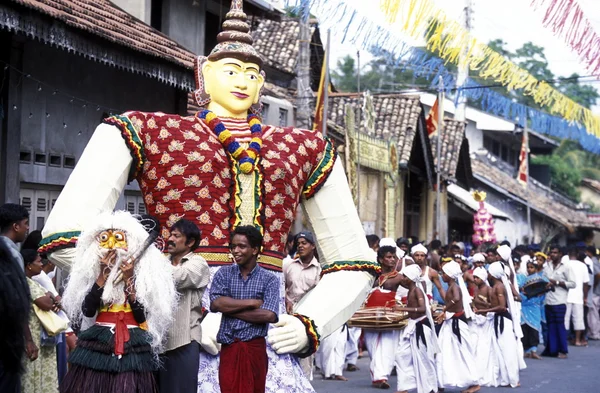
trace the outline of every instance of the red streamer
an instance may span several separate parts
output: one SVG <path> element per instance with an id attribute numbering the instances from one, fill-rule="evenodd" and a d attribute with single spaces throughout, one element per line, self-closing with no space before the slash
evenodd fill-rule
<path id="1" fill-rule="evenodd" d="M 531 4 L 536 10 L 540 8 L 545 8 L 543 23 L 544 26 L 551 29 L 553 33 L 564 40 L 579 56 L 581 60 L 585 62 L 589 71 L 596 77 L 600 77 L 600 37 L 596 32 L 576 0 L 532 0 Z"/>

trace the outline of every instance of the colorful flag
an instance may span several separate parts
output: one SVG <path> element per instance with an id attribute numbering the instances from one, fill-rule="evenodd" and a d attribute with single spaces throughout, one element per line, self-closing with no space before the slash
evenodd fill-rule
<path id="1" fill-rule="evenodd" d="M 313 130 L 317 131 L 322 132 L 323 121 L 323 117 L 325 94 L 325 90 L 324 86 L 326 82 L 326 76 L 328 71 L 326 62 L 327 56 L 324 56 L 318 93 L 317 94 L 317 100 L 315 109 L 315 113 L 313 125 Z M 331 92 L 330 84 L 327 88 L 327 92 Z"/>
<path id="2" fill-rule="evenodd" d="M 430 136 L 437 134 L 438 128 L 438 121 L 439 111 L 438 104 L 438 100 L 437 98 L 429 113 L 426 120 L 426 124 L 428 135 L 428 136 L 432 137 Z"/>
<path id="3" fill-rule="evenodd" d="M 522 145 L 519 160 L 519 169 L 517 179 L 523 186 L 527 186 L 528 180 L 528 140 L 527 131 L 523 130 L 523 136 Z"/>

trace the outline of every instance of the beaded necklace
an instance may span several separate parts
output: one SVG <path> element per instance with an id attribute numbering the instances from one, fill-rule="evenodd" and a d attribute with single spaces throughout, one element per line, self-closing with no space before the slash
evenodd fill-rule
<path id="1" fill-rule="evenodd" d="M 250 127 L 252 138 L 250 143 L 247 149 L 243 149 L 239 143 L 219 118 L 212 112 L 208 110 L 204 110 L 197 115 L 216 135 L 221 143 L 230 154 L 239 162 L 240 170 L 246 174 L 250 173 L 254 168 L 262 146 L 262 125 L 258 117 L 254 114 L 248 115 L 247 120 Z"/>

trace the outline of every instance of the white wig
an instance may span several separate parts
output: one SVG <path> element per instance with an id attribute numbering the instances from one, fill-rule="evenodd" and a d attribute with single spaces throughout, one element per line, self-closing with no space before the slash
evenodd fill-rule
<path id="1" fill-rule="evenodd" d="M 116 294 L 124 294 L 124 281 L 114 286 L 113 282 L 123 261 L 141 248 L 149 235 L 137 219 L 126 211 L 100 213 L 81 234 L 76 245 L 76 255 L 65 290 L 62 303 L 72 321 L 79 322 L 83 319 L 82 306 L 85 298 L 92 288 L 100 273 L 100 259 L 108 250 L 99 247 L 97 236 L 103 231 L 109 229 L 119 229 L 126 233 L 127 251 L 118 250 L 118 257 L 105 285 L 102 298 L 104 304 L 110 304 L 118 300 L 125 301 L 124 295 L 119 299 L 115 299 Z M 172 267 L 168 260 L 155 246 L 151 245 L 140 260 L 136 261 L 134 271 L 136 299 L 144 307 L 148 331 L 152 338 L 151 345 L 155 354 L 160 353 L 166 334 L 172 323 L 178 297 L 172 275 Z"/>

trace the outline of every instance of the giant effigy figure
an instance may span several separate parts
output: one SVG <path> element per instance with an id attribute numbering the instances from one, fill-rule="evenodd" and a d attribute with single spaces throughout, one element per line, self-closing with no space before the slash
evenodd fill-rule
<path id="1" fill-rule="evenodd" d="M 265 81 L 261 57 L 253 47 L 241 0 L 234 0 L 226 17 L 216 46 L 208 57 L 198 57 L 195 68 L 197 87 L 195 98 L 202 110 L 193 116 L 132 111 L 108 118 L 96 129 L 54 207 L 43 232 L 44 238 L 42 248 L 59 267 L 68 271 L 73 262 L 75 245 L 81 228 L 100 212 L 113 210 L 126 184 L 138 180 L 148 213 L 158 218 L 161 225 L 161 235 L 166 239 L 173 224 L 182 217 L 195 222 L 201 231 L 202 239 L 197 252 L 207 260 L 213 274 L 222 265 L 231 263 L 229 256 L 230 233 L 237 225 L 254 225 L 264 235 L 264 245 L 259 261 L 261 266 L 275 273 L 281 280 L 281 314 L 278 323 L 269 330 L 267 392 L 301 392 L 313 390 L 299 366 L 296 356 L 308 356 L 316 351 L 320 337 L 325 337 L 345 323 L 361 305 L 373 283 L 373 273 L 379 267 L 373 261 L 340 161 L 331 142 L 319 132 L 260 124 L 261 90 Z M 318 285 L 297 304 L 293 315 L 285 315 L 284 284 L 281 270 L 285 242 L 300 203 L 316 236 L 324 275 Z M 201 322 L 203 331 L 199 391 L 218 392 L 218 346 L 216 339 L 220 315 L 210 314 Z"/>

